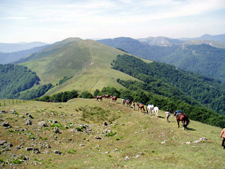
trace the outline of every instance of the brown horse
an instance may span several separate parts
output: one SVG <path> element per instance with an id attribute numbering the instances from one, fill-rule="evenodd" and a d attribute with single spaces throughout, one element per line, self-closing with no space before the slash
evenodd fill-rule
<path id="1" fill-rule="evenodd" d="M 98 100 L 102 100 L 102 96 L 96 96 L 93 98 L 96 98 Z"/>
<path id="2" fill-rule="evenodd" d="M 108 94 L 105 94 L 101 96 L 104 97 L 106 99 L 107 97 L 107 100 L 110 96 Z"/>
<path id="3" fill-rule="evenodd" d="M 126 102 L 128 108 L 128 104 L 130 108 L 130 105 L 131 107 L 132 101 L 131 100 L 127 99 Z"/>
<path id="4" fill-rule="evenodd" d="M 117 96 L 109 96 L 113 99 L 111 100 L 116 102 L 117 100 Z"/>
<path id="5" fill-rule="evenodd" d="M 140 103 L 137 102 L 138 110 L 138 112 L 140 108 L 141 110 L 142 112 L 142 108 L 145 112 L 144 104 Z"/>
<path id="6" fill-rule="evenodd" d="M 181 121 L 183 125 L 183 128 L 186 129 L 190 121 L 189 120 L 186 114 L 181 111 L 174 111 L 174 116 L 175 116 L 177 120 L 178 128 L 180 127 L 179 122 Z"/>

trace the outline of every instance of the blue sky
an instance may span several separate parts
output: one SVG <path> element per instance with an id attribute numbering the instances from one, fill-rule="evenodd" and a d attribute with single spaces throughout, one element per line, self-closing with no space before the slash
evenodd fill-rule
<path id="1" fill-rule="evenodd" d="M 83 39 L 97 39 L 121 37 L 142 38 L 153 36 L 153 37 L 162 36 L 173 38 L 194 37 L 198 37 L 204 34 L 209 34 L 214 35 L 221 34 L 225 34 L 225 0 L 44 0 L 0 0 L 0 42 L 7 43 L 42 41 L 42 42 L 51 43 L 71 37 L 79 37 Z"/>

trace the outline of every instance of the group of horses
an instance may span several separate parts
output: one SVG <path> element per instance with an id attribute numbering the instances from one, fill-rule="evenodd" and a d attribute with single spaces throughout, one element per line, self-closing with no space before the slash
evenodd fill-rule
<path id="1" fill-rule="evenodd" d="M 188 125 L 190 121 L 189 120 L 186 114 L 181 111 L 174 111 L 174 118 L 175 116 L 177 121 L 178 127 L 179 129 L 180 125 L 179 123 L 182 122 L 184 130 Z M 158 113 L 159 109 L 158 107 L 150 104 L 146 105 L 147 114 L 154 113 L 156 117 L 158 117 Z M 111 96 L 107 94 L 105 94 L 101 96 L 97 96 L 93 97 L 96 98 L 98 100 L 102 100 L 103 98 L 108 99 L 110 98 L 113 99 L 111 100 L 116 102 L 117 100 L 117 96 Z M 122 99 L 122 102 L 124 106 L 125 104 L 130 107 L 133 104 L 131 103 L 135 104 L 132 100 L 128 99 Z M 145 111 L 145 105 L 141 103 L 137 102 L 136 104 L 138 108 L 138 112 L 140 108 L 141 111 Z"/>
<path id="2" fill-rule="evenodd" d="M 116 103 L 117 99 L 117 96 L 111 96 L 107 94 L 105 94 L 101 96 L 94 96 L 94 98 L 96 98 L 98 100 L 102 100 L 103 98 L 107 99 L 111 98 L 113 102 L 114 100 Z"/>

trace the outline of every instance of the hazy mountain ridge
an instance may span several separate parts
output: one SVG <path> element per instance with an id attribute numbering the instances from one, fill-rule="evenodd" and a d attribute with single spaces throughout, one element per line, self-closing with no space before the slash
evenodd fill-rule
<path id="1" fill-rule="evenodd" d="M 17 52 L 20 51 L 30 49 L 36 47 L 45 46 L 43 45 L 48 45 L 47 43 L 41 42 L 31 42 L 29 43 L 0 43 L 0 52 L 7 53 Z"/>
<path id="2" fill-rule="evenodd" d="M 4 53 L 0 52 L 0 64 L 5 64 L 14 62 L 20 60 L 20 59 L 29 55 L 33 53 L 35 53 L 44 49 L 49 45 L 43 45 L 45 46 L 36 47 L 29 49 L 16 52 L 8 53 Z"/>
<path id="3" fill-rule="evenodd" d="M 223 61 L 225 57 L 224 58 L 225 53 L 225 49 L 212 47 L 212 46 L 203 44 L 199 45 L 173 45 L 165 47 L 165 46 L 148 45 L 147 43 L 142 43 L 135 39 L 129 38 L 119 37 L 121 38 L 108 39 L 98 40 L 102 43 L 116 48 L 120 48 L 124 50 L 133 55 L 141 57 L 147 59 L 166 63 L 174 65 L 178 68 L 198 73 L 221 80 L 221 81 L 225 82 L 225 66 Z"/>

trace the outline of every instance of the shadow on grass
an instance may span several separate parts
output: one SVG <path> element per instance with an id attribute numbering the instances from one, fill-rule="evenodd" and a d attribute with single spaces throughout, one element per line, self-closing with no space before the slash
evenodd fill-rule
<path id="1" fill-rule="evenodd" d="M 158 118 L 165 119 L 165 117 L 159 116 L 158 117 Z"/>
<path id="2" fill-rule="evenodd" d="M 187 126 L 185 130 L 194 131 L 196 131 L 196 129 L 188 127 Z"/>

